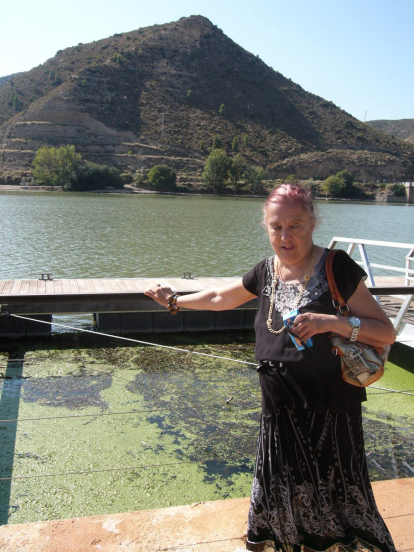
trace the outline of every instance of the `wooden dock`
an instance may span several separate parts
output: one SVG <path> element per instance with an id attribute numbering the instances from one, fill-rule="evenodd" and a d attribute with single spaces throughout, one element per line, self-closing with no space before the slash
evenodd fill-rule
<path id="1" fill-rule="evenodd" d="M 13 314 L 32 316 L 43 322 L 52 322 L 52 315 L 65 314 L 93 313 L 99 331 L 118 334 L 167 332 L 176 331 L 209 331 L 231 329 L 253 329 L 256 301 L 251 301 L 231 311 L 214 312 L 210 311 L 183 311 L 173 318 L 166 310 L 143 294 L 146 290 L 158 284 L 170 287 L 175 291 L 184 294 L 225 286 L 236 281 L 237 277 L 218 277 L 213 278 L 124 278 L 102 279 L 32 279 L 0 280 L 0 298 L 1 312 L 7 316 L 0 316 L 0 335 L 9 336 L 47 335 L 51 328 L 44 323 L 26 322 L 6 315 Z M 381 301 L 388 315 L 395 318 L 403 300 L 393 297 L 404 284 L 404 277 L 376 277 L 376 288 L 370 288 L 372 293 L 382 295 Z M 414 307 L 410 306 L 404 320 L 407 324 L 414 325 Z M 414 294 L 414 288 L 403 288 L 410 291 Z"/>
<path id="2" fill-rule="evenodd" d="M 256 301 L 251 301 L 231 311 L 214 312 L 210 311 L 183 311 L 173 318 L 169 312 L 144 294 L 146 290 L 159 284 L 170 287 L 175 291 L 185 294 L 224 286 L 234 282 L 236 278 L 227 277 L 190 279 L 184 278 L 169 278 L 79 279 L 45 280 L 0 280 L 0 296 L 1 312 L 5 313 L 32 316 L 38 320 L 51 323 L 53 314 L 67 314 L 94 313 L 97 329 L 102 332 L 118 334 L 176 332 L 209 331 L 237 329 L 252 329 L 254 324 Z M 51 330 L 46 324 L 26 321 L 5 315 L 0 318 L 0 335 L 16 337 L 39 335 L 47 335 Z"/>

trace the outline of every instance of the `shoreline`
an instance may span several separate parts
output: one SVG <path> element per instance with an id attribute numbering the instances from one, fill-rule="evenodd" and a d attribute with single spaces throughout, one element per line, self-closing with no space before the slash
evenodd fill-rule
<path id="1" fill-rule="evenodd" d="M 43 186 L 2 185 L 0 185 L 0 193 L 17 192 L 21 193 L 28 192 L 32 192 L 36 193 L 47 192 L 71 194 L 76 193 L 105 194 L 119 194 L 123 195 L 127 194 L 142 195 L 182 196 L 189 197 L 207 197 L 261 199 L 266 199 L 268 194 L 221 194 L 175 192 L 171 191 L 165 192 L 148 190 L 141 188 L 137 188 L 127 185 L 122 189 L 109 189 L 93 190 L 72 192 L 64 191 L 61 186 L 55 186 L 53 190 L 51 187 Z M 401 205 L 408 206 L 413 205 L 405 201 L 392 201 L 392 202 L 362 199 L 358 198 L 338 198 L 319 196 L 312 198 L 316 201 L 351 203 L 358 203 L 384 205 Z"/>

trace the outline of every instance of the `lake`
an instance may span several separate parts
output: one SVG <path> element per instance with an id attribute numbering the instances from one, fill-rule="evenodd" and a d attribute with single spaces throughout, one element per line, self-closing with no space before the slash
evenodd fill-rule
<path id="1" fill-rule="evenodd" d="M 242 275 L 264 257 L 272 253 L 268 239 L 261 224 L 263 200 L 250 198 L 230 198 L 107 194 L 20 193 L 0 194 L 0 237 L 2 260 L 0 267 L 0 279 L 37 278 L 41 272 L 51 272 L 54 278 L 123 277 L 178 277 L 185 271 L 192 271 L 195 276 L 231 276 Z M 321 221 L 315 232 L 315 243 L 327 246 L 334 235 L 387 241 L 414 242 L 414 206 L 318 202 L 317 206 Z M 404 256 L 407 251 L 368 249 L 369 257 L 373 261 L 404 266 Z"/>

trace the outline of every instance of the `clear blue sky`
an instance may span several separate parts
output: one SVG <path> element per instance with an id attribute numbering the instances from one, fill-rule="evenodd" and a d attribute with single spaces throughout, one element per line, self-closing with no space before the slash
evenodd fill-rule
<path id="1" fill-rule="evenodd" d="M 0 76 L 28 70 L 54 56 L 57 50 L 146 26 L 174 21 L 184 16 L 203 14 L 237 43 L 249 51 L 260 56 L 267 64 L 302 86 L 306 90 L 330 100 L 362 121 L 367 111 L 367 120 L 414 118 L 414 0 L 175 0 L 71 0 L 64 2 L 57 0 L 0 0 Z"/>

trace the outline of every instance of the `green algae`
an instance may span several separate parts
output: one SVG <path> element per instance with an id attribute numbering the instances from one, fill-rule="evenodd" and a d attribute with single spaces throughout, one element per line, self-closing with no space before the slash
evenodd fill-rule
<path id="1" fill-rule="evenodd" d="M 153 508 L 248 495 L 250 491 L 260 408 L 260 393 L 257 374 L 253 366 L 142 346 L 119 346 L 119 342 L 61 336 L 44 341 L 17 343 L 7 350 L 0 351 L 0 419 L 19 417 L 19 423 L 0 423 L 0 442 L 3 452 L 0 459 L 0 477 L 29 477 L 0 482 L 0 517 L 3 523 L 15 523 Z M 413 448 L 413 397 L 368 389 L 369 400 L 364 406 L 364 427 L 370 473 L 373 480 L 413 475 L 403 462 L 414 467 Z M 251 332 L 229 334 L 157 336 L 158 342 L 207 353 L 253 361 L 254 337 Z M 414 381 L 409 360 L 400 358 L 393 355 L 379 386 L 402 390 L 413 389 Z M 24 363 L 10 361 L 11 357 L 25 359 Z"/>

